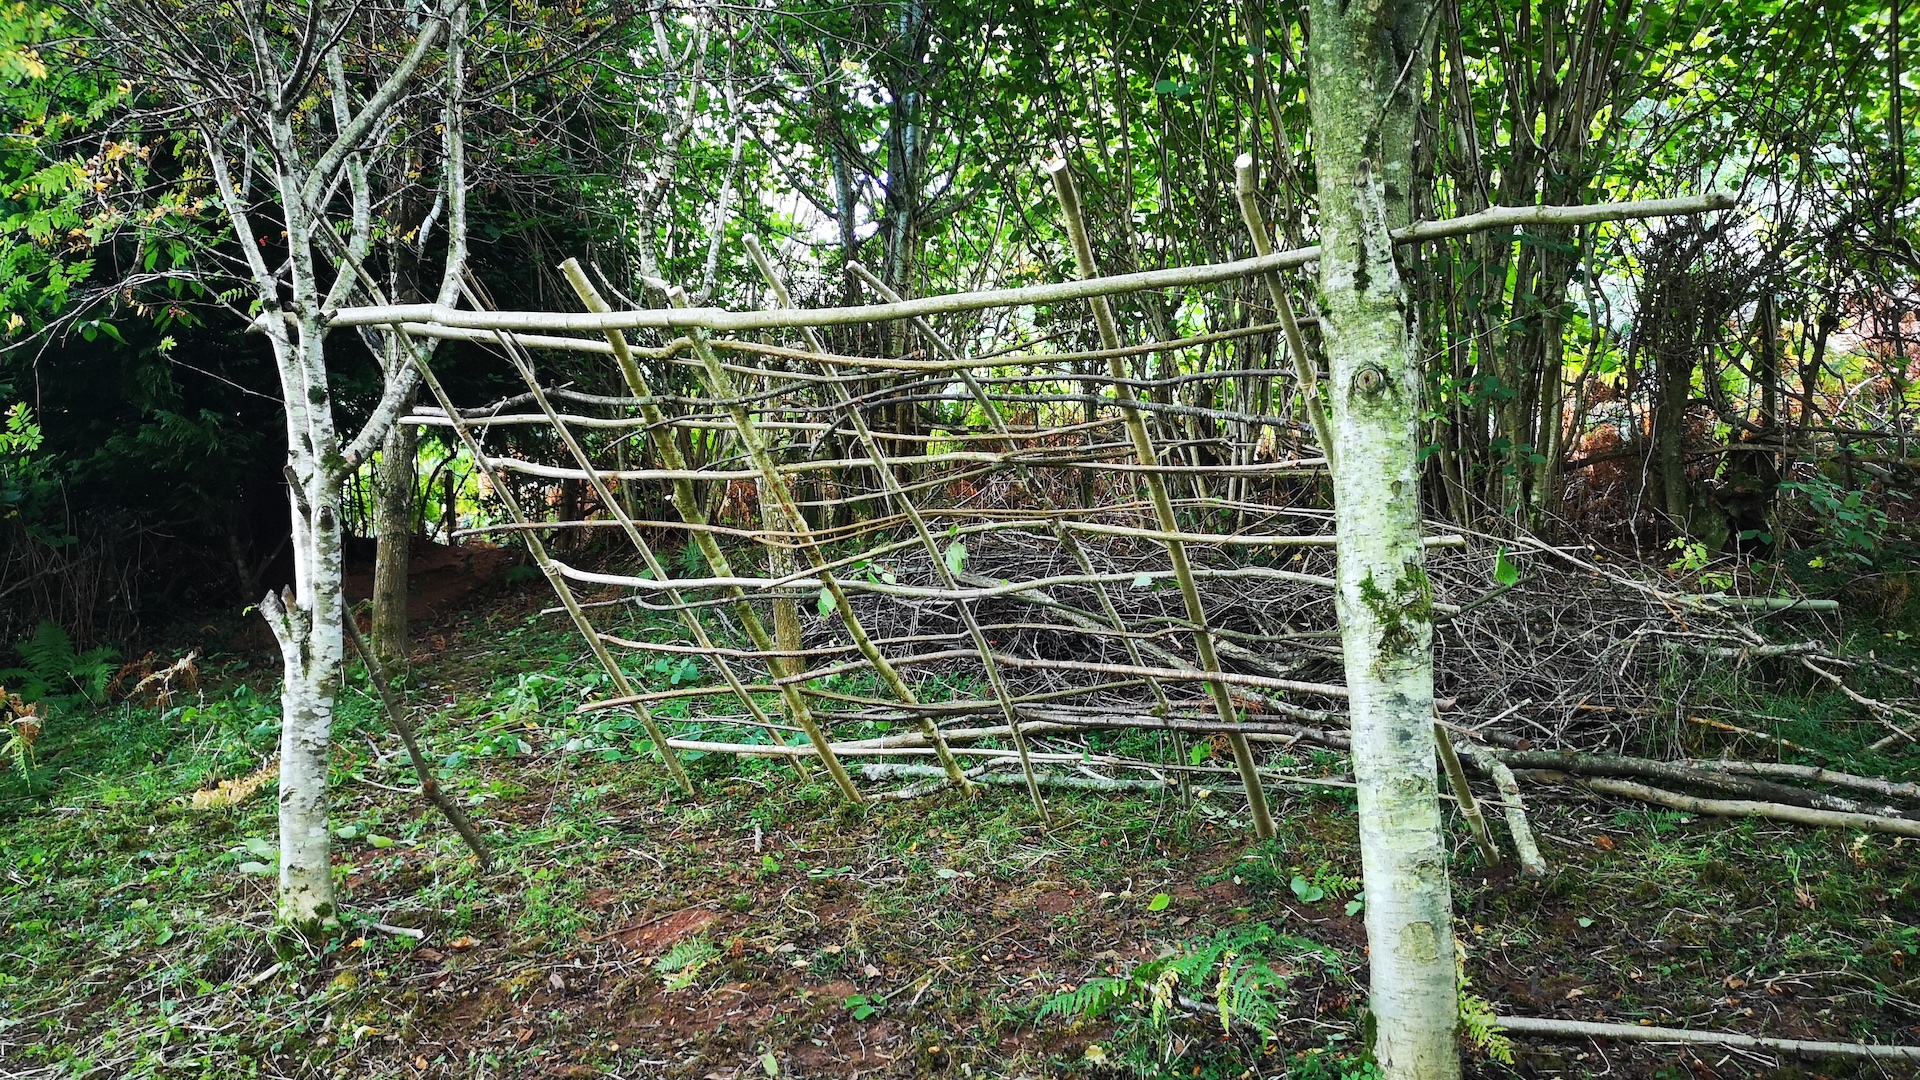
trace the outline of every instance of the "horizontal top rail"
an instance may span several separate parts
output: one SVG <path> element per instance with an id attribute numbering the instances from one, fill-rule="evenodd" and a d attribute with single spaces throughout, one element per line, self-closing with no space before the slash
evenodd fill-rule
<path id="1" fill-rule="evenodd" d="M 708 307 L 669 308 L 605 312 L 541 312 L 475 311 L 434 304 L 382 305 L 340 308 L 327 313 L 326 320 L 332 327 L 418 323 L 465 329 L 591 333 L 638 329 L 701 329 L 725 332 L 880 322 L 990 308 L 1064 302 L 1154 289 L 1214 284 L 1302 266 L 1319 259 L 1318 245 L 1229 262 L 1170 268 L 1028 286 L 975 291 L 909 299 L 894 303 L 826 308 L 737 311 Z M 1416 243 L 1501 228 L 1535 225 L 1570 226 L 1608 221 L 1686 215 L 1728 208 L 1736 201 L 1729 193 L 1717 192 L 1689 197 L 1574 206 L 1497 207 L 1462 217 L 1417 223 L 1394 233 L 1397 243 Z"/>

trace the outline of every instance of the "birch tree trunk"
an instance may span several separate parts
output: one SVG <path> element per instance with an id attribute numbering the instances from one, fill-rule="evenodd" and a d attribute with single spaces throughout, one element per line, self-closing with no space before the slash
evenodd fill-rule
<path id="1" fill-rule="evenodd" d="M 278 595 L 269 594 L 262 606 L 282 652 L 283 678 L 278 811 L 280 858 L 277 906 L 278 923 L 298 936 L 310 939 L 329 935 L 338 925 L 330 862 L 329 799 L 330 733 L 344 662 L 342 551 L 336 499 L 340 487 L 328 469 L 319 468 L 310 446 L 338 444 L 329 409 L 293 409 L 289 395 L 289 430 L 290 460 L 295 585 Z M 317 326 L 309 338 L 303 326 L 302 341 L 288 354 L 286 367 L 306 373 L 324 365 Z"/>
<path id="2" fill-rule="evenodd" d="M 323 937 L 339 926 L 331 869 L 328 790 L 331 727 L 345 659 L 340 498 L 343 485 L 384 441 L 411 481 L 411 449 L 385 438 L 418 384 L 408 364 L 384 364 L 384 391 L 363 427 L 349 438 L 335 426 L 323 313 L 364 292 L 377 303 L 382 297 L 366 264 L 382 223 L 375 208 L 393 205 L 393 189 L 372 190 L 378 176 L 402 188 L 420 182 L 421 169 L 377 169 L 395 150 L 385 125 L 398 109 L 422 109 L 410 122 L 441 134 L 443 159 L 435 182 L 446 211 L 446 251 L 438 303 L 452 304 L 466 256 L 464 118 L 467 0 L 440 0 L 429 9 L 391 12 L 356 3 L 165 8 L 111 3 L 88 10 L 105 41 L 146 71 L 148 80 L 197 132 L 235 243 L 213 257 L 224 272 L 238 255 L 275 362 L 285 408 L 293 582 L 259 604 L 280 648 L 284 678 L 278 813 L 281 840 L 276 923 L 294 939 Z M 399 358 L 412 345 L 369 328 L 361 336 L 376 357 Z M 420 87 L 422 68 L 437 50 L 440 87 Z"/>
<path id="3" fill-rule="evenodd" d="M 1338 546 L 1337 599 L 1350 700 L 1369 944 L 1374 1055 L 1388 1080 L 1452 1080 L 1461 1074 L 1457 1043 L 1457 981 L 1449 886 L 1438 799 L 1433 728 L 1432 601 L 1422 548 L 1417 423 L 1421 384 L 1406 294 L 1389 230 L 1409 223 L 1414 126 L 1430 50 L 1432 0 L 1311 0 L 1310 87 L 1321 228 L 1320 305 L 1333 408 Z"/>

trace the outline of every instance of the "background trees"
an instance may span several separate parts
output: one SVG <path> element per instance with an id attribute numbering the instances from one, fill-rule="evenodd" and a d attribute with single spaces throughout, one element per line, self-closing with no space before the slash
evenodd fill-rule
<path id="1" fill-rule="evenodd" d="M 1601 1 L 1444 7 L 1422 89 L 1414 204 L 1421 215 L 1731 186 L 1747 194 L 1743 215 L 1697 226 L 1612 224 L 1464 238 L 1428 249 L 1411 272 L 1424 363 L 1423 465 L 1429 508 L 1460 521 L 1500 519 L 1552 530 L 1558 521 L 1652 550 L 1683 533 L 1711 552 L 1848 536 L 1828 507 L 1898 480 L 1899 447 L 1871 437 L 1903 414 L 1900 306 L 1911 258 L 1904 212 L 1910 148 L 1892 114 L 1912 106 L 1899 81 L 1901 28 L 1881 5 L 1638 5 Z M 859 259 L 906 293 L 1063 276 L 1068 266 L 1033 163 L 1062 148 L 1082 179 L 1099 264 L 1117 270 L 1223 258 L 1247 251 L 1230 194 L 1235 156 L 1254 153 L 1266 213 L 1286 242 L 1315 236 L 1302 8 L 1202 3 L 1145 9 L 1028 2 L 988 15 L 962 5 L 878 3 L 758 13 L 694 6 L 643 13 L 613 6 L 516 22 L 488 13 L 497 58 L 475 82 L 474 266 L 503 305 L 566 298 L 550 267 L 585 248 L 626 295 L 643 298 L 639 277 L 661 273 L 719 301 L 749 296 L 758 281 L 730 239 L 749 229 L 776 242 L 803 303 L 860 297 L 844 264 Z M 141 604 L 176 600 L 191 581 L 203 601 L 291 571 L 271 525 L 271 453 L 241 479 L 192 457 L 224 428 L 253 430 L 270 388 L 258 339 L 220 340 L 181 260 L 206 246 L 212 202 L 149 85 L 120 79 L 52 8 L 8 8 L 9 99 L 28 124 L 7 143 L 9 398 L 44 411 L 53 372 L 79 372 L 91 356 L 120 368 L 116 428 L 145 449 L 101 465 L 128 482 L 70 484 L 43 536 L 80 538 L 60 551 L 12 539 L 16 573 L 64 568 L 87 610 L 61 613 L 79 632 L 132 630 Z M 1119 313 L 1160 335 L 1269 308 L 1258 288 L 1130 299 Z M 42 416 L 49 469 L 77 469 L 108 437 L 97 423 Z M 356 415 L 374 407 L 377 360 L 355 356 L 339 407 Z M 1272 333 L 1220 348 L 1219 363 L 1270 368 L 1280 342 Z M 1285 379 L 1247 377 L 1234 394 L 1253 403 L 1298 401 Z M 83 585 L 86 566 L 139 567 L 137 589 Z M 1094 327 L 1071 319 L 1036 331 L 1090 346 Z M 382 204 L 398 229 L 433 203 Z M 111 539 L 68 526 L 120 515 Z M 112 491 L 194 493 L 161 506 Z M 1212 433 L 1194 421 L 1177 433 L 1203 453 Z M 958 318 L 957 337 L 1012 332 Z M 418 137 L 391 160 L 431 162 Z M 912 330 L 897 326 L 881 347 L 912 348 Z M 1287 281 L 1298 307 L 1313 314 L 1302 280 Z M 181 478 L 161 486 L 142 477 L 157 466 Z M 1687 325 L 1637 317 L 1672 308 Z"/>

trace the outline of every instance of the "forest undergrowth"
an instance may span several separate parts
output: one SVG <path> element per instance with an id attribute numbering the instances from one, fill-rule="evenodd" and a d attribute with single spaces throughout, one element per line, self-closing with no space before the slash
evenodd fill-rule
<path id="1" fill-rule="evenodd" d="M 421 801 L 406 760 L 357 668 L 337 719 L 333 819 L 347 931 L 316 954 L 279 955 L 270 941 L 274 814 L 269 762 L 279 730 L 274 668 L 265 653 L 211 652 L 197 661 L 199 685 L 165 704 L 90 703 L 76 691 L 0 786 L 0 1076 L 584 1077 L 969 1076 L 1366 1077 L 1364 899 L 1345 756 L 1299 745 L 1271 763 L 1324 783 L 1273 788 L 1278 839 L 1255 843 L 1237 793 L 1054 791 L 1052 830 L 1013 787 L 848 807 L 825 782 L 758 759 L 688 755 L 700 797 L 683 799 L 659 775 L 631 717 L 574 711 L 601 677 L 524 581 L 474 609 L 422 628 L 407 696 L 439 775 L 488 836 L 497 864 L 484 876 L 452 830 Z M 1484 1024 L 1493 1012 L 1870 1042 L 1920 1042 L 1920 862 L 1909 839 L 1748 819 L 1704 818 L 1530 780 L 1524 789 L 1550 874 L 1537 882 L 1487 864 L 1449 804 L 1459 947 L 1466 961 L 1469 1071 L 1478 1076 L 1887 1076 L 1889 1066 L 1781 1058 L 1717 1049 L 1508 1039 Z M 1837 689 L 1812 677 L 1676 660 L 1661 693 L 1663 714 L 1636 719 L 1666 748 L 1852 767 L 1895 780 L 1920 779 L 1920 753 L 1863 751 L 1886 732 Z M 1914 668 L 1912 604 L 1857 621 L 1843 653 Z M 1090 745 L 1133 757 L 1152 756 L 1154 732 L 1089 733 Z M 642 672 L 659 689 L 709 677 L 694 663 Z M 1715 716 L 1753 734 L 1681 720 Z"/>

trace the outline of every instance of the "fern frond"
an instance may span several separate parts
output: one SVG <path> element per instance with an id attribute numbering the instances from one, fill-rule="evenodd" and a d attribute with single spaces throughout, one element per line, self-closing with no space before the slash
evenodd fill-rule
<path id="1" fill-rule="evenodd" d="M 107 684 L 117 669 L 118 651 L 104 646 L 91 649 L 77 657 L 68 674 L 84 695 L 93 700 L 99 700 L 104 697 Z"/>
<path id="2" fill-rule="evenodd" d="M 27 668 L 45 681 L 51 682 L 70 669 L 77 657 L 70 637 L 64 629 L 50 620 L 42 620 L 32 635 L 16 644 L 16 649 L 22 657 Z"/>
<path id="3" fill-rule="evenodd" d="M 1098 1020 L 1117 1004 L 1132 997 L 1136 989 L 1130 979 L 1102 977 L 1089 980 L 1073 990 L 1056 995 L 1042 1004 L 1037 1013 L 1037 1020 L 1055 1016 L 1073 1020 Z"/>
<path id="4" fill-rule="evenodd" d="M 1473 994 L 1461 993 L 1459 997 L 1459 1017 L 1462 1031 L 1471 1045 L 1497 1063 L 1511 1065 L 1514 1059 L 1514 1049 L 1511 1041 L 1499 1026 L 1491 1003 Z"/>

